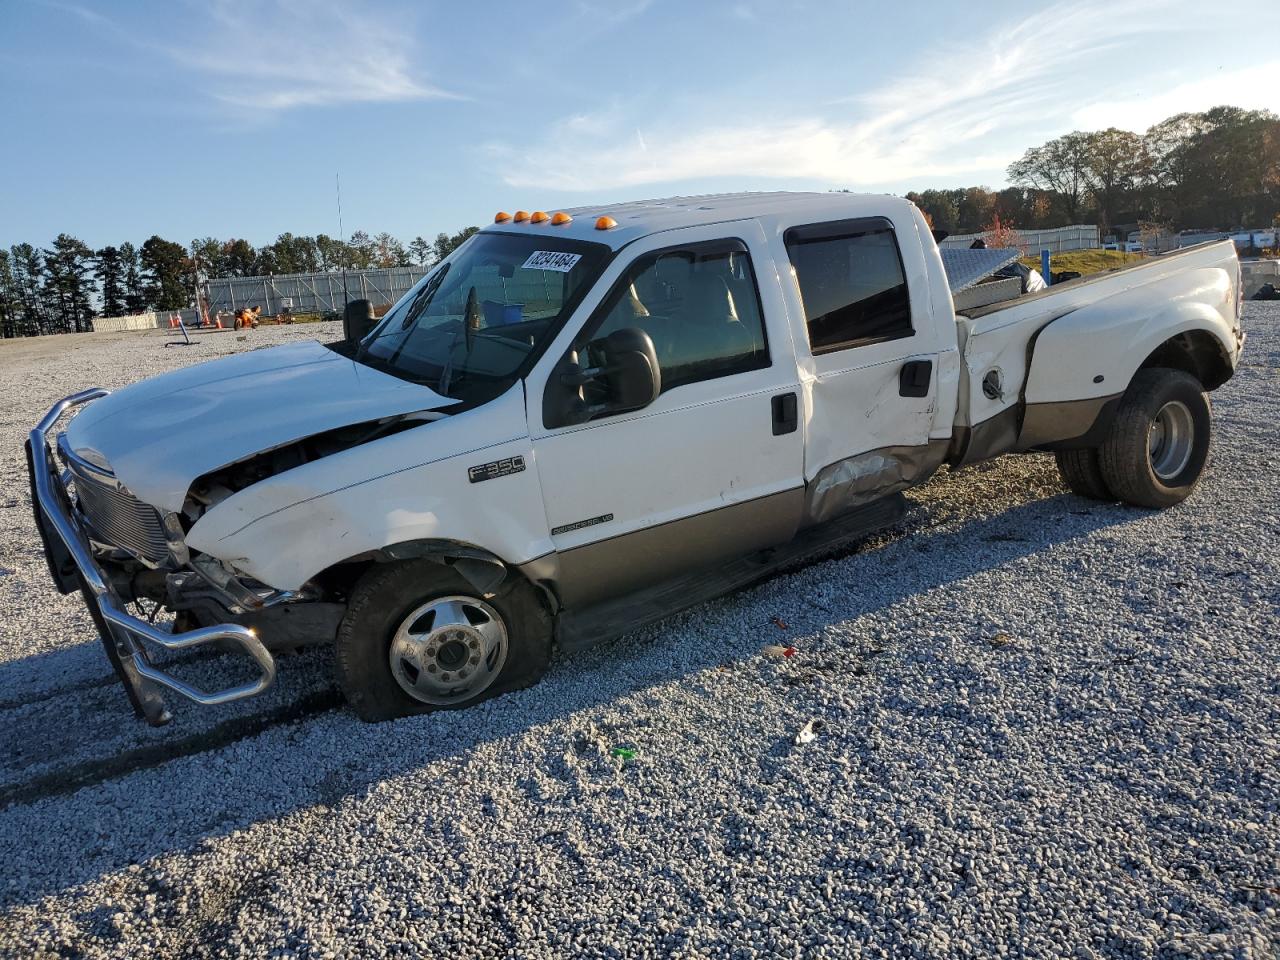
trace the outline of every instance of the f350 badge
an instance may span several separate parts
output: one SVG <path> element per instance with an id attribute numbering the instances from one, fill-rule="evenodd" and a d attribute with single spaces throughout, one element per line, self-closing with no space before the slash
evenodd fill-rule
<path id="1" fill-rule="evenodd" d="M 473 466 L 468 469 L 468 475 L 470 483 L 475 483 L 506 476 L 524 471 L 526 467 L 524 456 L 516 456 L 510 458 Z"/>

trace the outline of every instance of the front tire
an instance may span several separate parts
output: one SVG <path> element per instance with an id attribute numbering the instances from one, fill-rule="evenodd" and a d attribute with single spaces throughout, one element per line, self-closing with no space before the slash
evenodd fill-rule
<path id="1" fill-rule="evenodd" d="M 1208 398 L 1198 380 L 1183 371 L 1164 368 L 1151 368 L 1138 371 L 1126 392 L 1104 442 L 1099 449 L 1099 465 L 1107 486 L 1119 499 L 1136 506 L 1158 509 L 1168 508 L 1186 499 L 1198 485 L 1208 460 L 1211 435 L 1211 412 Z"/>
<path id="2" fill-rule="evenodd" d="M 336 638 L 336 671 L 338 683 L 351 707 L 362 720 L 373 722 L 444 709 L 461 709 L 536 682 L 546 670 L 550 657 L 552 622 L 534 588 L 518 574 L 509 573 L 496 595 L 484 597 L 463 577 L 447 566 L 425 559 L 375 566 L 356 586 Z"/>

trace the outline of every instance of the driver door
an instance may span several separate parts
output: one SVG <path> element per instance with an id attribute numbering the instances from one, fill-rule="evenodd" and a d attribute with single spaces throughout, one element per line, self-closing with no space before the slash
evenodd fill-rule
<path id="1" fill-rule="evenodd" d="M 631 245 L 606 273 L 579 312 L 586 323 L 566 329 L 529 379 L 530 431 L 558 568 L 557 581 L 565 605 L 572 610 L 790 539 L 798 528 L 803 506 L 803 445 L 798 412 L 799 383 L 782 296 L 761 228 L 754 220 L 665 232 Z M 545 391 L 563 389 L 553 371 L 564 358 L 592 357 L 591 342 L 626 327 L 642 330 L 653 340 L 663 387 L 656 400 L 640 410 L 601 414 L 583 424 L 550 426 L 543 412 Z"/>

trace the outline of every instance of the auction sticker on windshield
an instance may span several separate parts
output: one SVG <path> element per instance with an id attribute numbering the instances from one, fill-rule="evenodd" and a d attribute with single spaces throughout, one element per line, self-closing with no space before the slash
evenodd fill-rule
<path id="1" fill-rule="evenodd" d="M 567 273 L 576 265 L 581 258 L 581 254 L 552 251 L 534 251 L 523 265 L 523 269 L 550 271 Z"/>

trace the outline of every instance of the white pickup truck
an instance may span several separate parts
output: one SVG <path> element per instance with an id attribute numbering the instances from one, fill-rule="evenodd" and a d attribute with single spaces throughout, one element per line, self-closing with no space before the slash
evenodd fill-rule
<path id="1" fill-rule="evenodd" d="M 944 463 L 954 468 L 1015 451 L 1055 451 L 1066 486 L 1084 496 L 1161 509 L 1188 497 L 1204 471 L 1210 443 L 1210 392 L 1232 377 L 1243 345 L 1239 267 L 1231 242 L 1209 244 L 957 316 L 940 252 L 921 212 L 902 198 L 837 194 L 752 194 L 642 202 L 557 213 L 499 214 L 375 323 L 365 301 L 351 305 L 343 343 L 306 342 L 248 352 L 158 376 L 113 393 L 93 388 L 59 402 L 32 432 L 28 446 L 36 516 L 56 586 L 82 591 L 137 713 L 156 724 L 167 719 L 163 687 L 208 704 L 256 695 L 275 678 L 274 649 L 316 641 L 335 644 L 337 680 L 354 710 L 367 720 L 468 705 L 537 680 L 557 643 L 569 649 L 626 631 L 891 523 L 903 512 L 902 489 L 925 482 Z M 152 653 L 213 643 L 250 658 L 254 678 L 226 690 L 197 690 Z M 153 623 L 160 606 L 176 614 L 171 630 Z M 63 415 L 76 408 L 63 433 L 51 436 Z"/>

